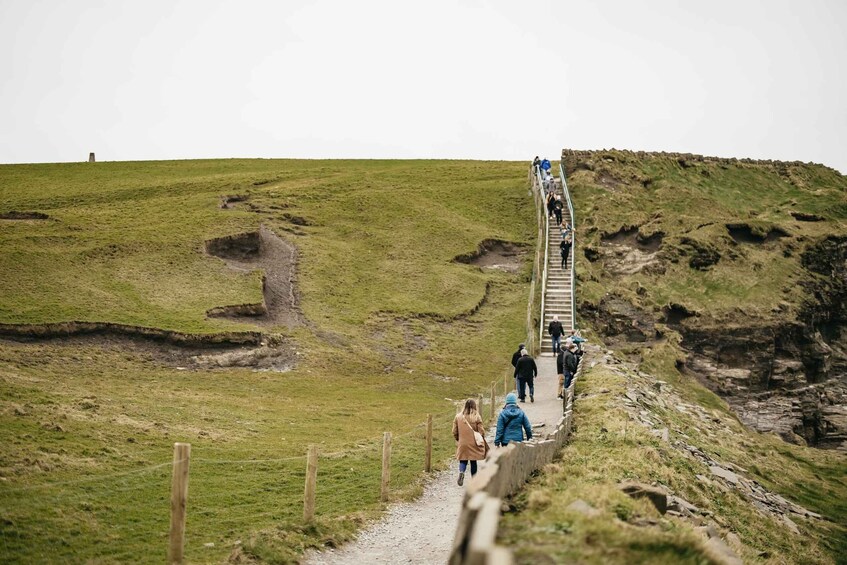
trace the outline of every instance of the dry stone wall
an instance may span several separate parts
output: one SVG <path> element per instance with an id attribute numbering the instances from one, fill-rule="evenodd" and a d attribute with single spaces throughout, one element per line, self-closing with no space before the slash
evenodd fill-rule
<path id="1" fill-rule="evenodd" d="M 561 157 L 566 173 L 570 174 L 581 168 L 585 168 L 586 161 L 593 158 L 602 158 L 615 160 L 620 157 L 627 158 L 633 158 L 641 160 L 653 158 L 674 159 L 682 163 L 688 163 L 699 162 L 721 164 L 744 164 L 762 166 L 783 166 L 818 165 L 814 163 L 806 163 L 799 161 L 762 160 L 746 158 L 730 158 L 707 156 L 689 153 L 620 150 L 614 149 L 587 150 L 563 149 Z"/>

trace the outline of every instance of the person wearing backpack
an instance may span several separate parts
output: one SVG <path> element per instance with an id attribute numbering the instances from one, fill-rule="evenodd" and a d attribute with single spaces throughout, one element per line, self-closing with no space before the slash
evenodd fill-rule
<path id="1" fill-rule="evenodd" d="M 477 462 L 485 459 L 489 448 L 485 437 L 485 430 L 475 399 L 466 399 L 463 410 L 454 418 L 452 432 L 457 444 L 456 458 L 459 462 L 459 470 L 458 485 L 463 486 L 465 473 L 469 463 L 472 478 L 477 472 Z M 481 435 L 482 445 L 477 443 L 477 434 Z"/>
<path id="2" fill-rule="evenodd" d="M 532 427 L 525 413 L 516 404 L 517 399 L 515 393 L 509 393 L 506 397 L 505 405 L 498 417 L 495 439 L 495 447 L 506 446 L 511 442 L 524 442 L 524 432 L 525 432 L 527 441 L 533 438 Z"/>
<path id="3" fill-rule="evenodd" d="M 553 318 L 548 327 L 548 332 L 551 336 L 552 340 L 552 350 L 554 355 L 558 354 L 560 349 L 562 337 L 564 333 L 564 329 L 561 323 L 558 319 L 558 315 L 554 315 Z"/>

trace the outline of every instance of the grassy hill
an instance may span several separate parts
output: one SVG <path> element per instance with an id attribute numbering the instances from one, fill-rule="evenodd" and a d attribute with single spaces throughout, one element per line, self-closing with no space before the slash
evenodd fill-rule
<path id="1" fill-rule="evenodd" d="M 0 171 L 0 325 L 37 328 L 75 321 L 164 329 L 193 337 L 259 331 L 263 345 L 179 344 L 109 329 L 74 336 L 0 338 L 0 557 L 5 562 L 162 562 L 167 545 L 172 442 L 192 443 L 186 552 L 190 562 L 293 562 L 305 547 L 338 544 L 378 513 L 382 431 L 393 431 L 392 498 L 408 497 L 420 491 L 425 414 L 435 415 L 435 462 L 447 460 L 455 449 L 448 427 L 458 401 L 503 381 L 505 361 L 525 333 L 526 304 L 536 225 L 523 162 L 218 160 L 204 161 L 1 166 Z M 623 478 L 658 484 L 695 506 L 703 529 L 711 524 L 745 561 L 838 563 L 847 556 L 845 455 L 782 441 L 807 441 L 789 429 L 761 435 L 746 418 L 753 402 L 775 406 L 799 390 L 838 389 L 843 335 L 838 243 L 847 231 L 844 177 L 828 168 L 798 164 L 765 164 L 609 151 L 564 156 L 576 201 L 580 314 L 599 363 L 580 381 L 576 435 L 557 460 L 511 501 L 500 535 L 522 562 L 718 562 L 694 520 L 660 515 L 648 502 L 627 498 L 616 486 Z M 209 251 L 209 240 L 259 232 L 261 226 L 297 248 L 294 303 L 299 322 L 208 314 L 221 306 L 257 304 L 268 298 L 252 249 L 236 248 L 225 260 Z M 748 493 L 713 475 L 704 461 L 716 461 L 774 498 L 778 495 L 823 516 L 786 521 L 758 509 Z M 491 239 L 526 246 L 505 271 L 463 263 Z M 306 448 L 320 445 L 317 521 L 301 523 Z M 580 498 L 600 514 L 567 508 Z"/>
<path id="2" fill-rule="evenodd" d="M 383 506 L 378 500 L 382 431 L 395 433 L 392 478 L 393 497 L 414 493 L 421 477 L 425 417 L 430 412 L 435 418 L 435 460 L 440 465 L 455 447 L 448 427 L 458 399 L 487 392 L 492 379 L 502 383 L 503 361 L 523 336 L 530 260 L 519 255 L 513 272 L 453 262 L 454 257 L 474 253 L 485 239 L 533 244 L 535 215 L 525 184 L 525 164 L 497 162 L 224 160 L 169 162 L 0 166 L 0 287 L 0 324 L 44 324 L 75 321 L 105 322 L 199 334 L 260 330 L 269 345 L 258 352 L 286 349 L 286 372 L 256 371 L 248 367 L 205 369 L 193 357 L 221 355 L 219 350 L 194 349 L 109 333 L 49 339 L 0 340 L 0 557 L 4 562 L 65 561 L 162 561 L 167 547 L 169 480 L 173 441 L 192 442 L 186 554 L 192 562 L 219 562 L 235 551 L 246 557 L 285 562 L 310 545 L 339 542 Z M 248 318 L 208 317 L 206 311 L 221 306 L 262 301 L 262 272 L 233 268 L 203 249 L 209 239 L 254 231 L 261 225 L 297 247 L 296 296 L 302 324 L 259 326 Z M 305 452 L 311 443 L 320 445 L 317 522 L 309 527 L 301 524 Z"/>

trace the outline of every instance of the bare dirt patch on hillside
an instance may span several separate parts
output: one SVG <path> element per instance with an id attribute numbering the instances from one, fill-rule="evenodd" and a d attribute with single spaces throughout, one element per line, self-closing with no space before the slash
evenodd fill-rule
<path id="1" fill-rule="evenodd" d="M 726 224 L 729 235 L 736 243 L 755 244 L 765 244 L 777 241 L 782 238 L 790 236 L 789 234 L 780 228 L 774 227 L 764 233 L 758 232 L 748 225 L 739 223 L 737 224 Z"/>
<path id="2" fill-rule="evenodd" d="M 240 367 L 258 370 L 283 372 L 292 369 L 296 362 L 297 354 L 288 341 L 277 336 L 266 336 L 256 343 L 235 344 L 231 343 L 205 343 L 178 344 L 142 336 L 122 335 L 106 332 L 94 332 L 67 336 L 55 335 L 48 337 L 18 337 L 0 338 L 0 345 L 7 342 L 11 347 L 38 348 L 46 345 L 78 348 L 76 356 L 84 359 L 96 350 L 124 353 L 134 356 L 140 361 L 181 370 L 195 370 Z"/>
<path id="3" fill-rule="evenodd" d="M 295 278 L 297 258 L 296 248 L 263 226 L 258 231 L 231 235 L 206 241 L 205 248 L 207 253 L 223 259 L 229 268 L 241 272 L 251 272 L 260 269 L 263 273 L 263 303 L 220 306 L 207 311 L 207 315 L 242 320 L 248 317 L 251 322 L 261 325 L 295 327 L 303 323 L 295 286 Z"/>
<path id="4" fill-rule="evenodd" d="M 25 220 L 46 220 L 50 218 L 48 215 L 40 212 L 24 211 L 17 211 L 13 210 L 8 212 L 0 213 L 0 220 L 20 221 Z"/>
<path id="5" fill-rule="evenodd" d="M 641 234 L 638 227 L 624 227 L 616 232 L 604 234 L 601 238 L 601 252 L 604 264 L 609 271 L 615 274 L 629 275 L 637 273 L 649 267 L 658 265 L 658 254 L 665 234 L 657 232 L 645 237 Z"/>
<path id="6" fill-rule="evenodd" d="M 454 262 L 473 265 L 485 269 L 492 269 L 515 273 L 520 270 L 527 252 L 524 246 L 511 242 L 499 240 L 487 239 L 480 243 L 476 251 L 455 257 Z"/>

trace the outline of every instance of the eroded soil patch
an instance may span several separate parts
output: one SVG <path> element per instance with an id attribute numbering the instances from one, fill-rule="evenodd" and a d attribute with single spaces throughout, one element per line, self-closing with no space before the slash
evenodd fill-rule
<path id="1" fill-rule="evenodd" d="M 245 195 L 228 195 L 222 196 L 219 207 L 222 209 L 230 209 L 235 208 L 238 203 L 246 202 L 249 197 Z"/>
<path id="2" fill-rule="evenodd" d="M 251 272 L 258 269 L 263 271 L 263 301 L 259 304 L 247 304 L 223 306 L 211 309 L 206 314 L 210 316 L 238 319 L 248 318 L 252 321 L 261 325 L 295 327 L 303 323 L 295 287 L 295 280 L 297 257 L 296 248 L 263 226 L 258 231 L 231 235 L 207 241 L 205 245 L 207 253 L 223 259 L 229 268 L 242 272 Z"/>
<path id="3" fill-rule="evenodd" d="M 601 252 L 604 264 L 609 271 L 615 274 L 629 275 L 637 273 L 649 267 L 654 268 L 659 266 L 658 255 L 664 235 L 661 231 L 647 236 L 641 234 L 638 227 L 622 227 L 618 232 L 601 234 Z"/>
<path id="4" fill-rule="evenodd" d="M 455 257 L 454 261 L 460 263 L 474 265 L 481 268 L 501 270 L 512 273 L 519 272 L 527 252 L 524 246 L 511 242 L 487 239 L 481 242 L 476 251 Z"/>
<path id="5" fill-rule="evenodd" d="M 30 338 L 20 337 L 8 340 L 19 345 L 55 344 L 81 348 L 94 347 L 109 351 L 132 354 L 142 361 L 182 370 L 200 370 L 222 368 L 241 367 L 269 371 L 287 371 L 295 366 L 297 355 L 289 342 L 276 336 L 257 339 L 255 343 L 206 343 L 202 342 L 179 344 L 166 342 L 148 337 L 97 332 L 70 336 L 55 335 L 48 337 Z"/>
<path id="6" fill-rule="evenodd" d="M 823 217 L 815 214 L 793 211 L 789 213 L 794 219 L 798 221 L 809 222 L 818 222 L 823 221 L 826 219 Z"/>
<path id="7" fill-rule="evenodd" d="M 46 220 L 50 218 L 47 214 L 29 211 L 17 211 L 13 210 L 8 212 L 0 213 L 0 220 Z"/>
<path id="8" fill-rule="evenodd" d="M 663 317 L 662 321 L 668 325 L 675 326 L 680 324 L 687 319 L 696 316 L 696 312 L 690 310 L 683 305 L 672 303 L 665 306 L 662 310 Z"/>
<path id="9" fill-rule="evenodd" d="M 757 244 L 763 244 L 773 242 L 785 237 L 790 235 L 783 230 L 775 227 L 770 229 L 767 233 L 761 233 L 755 230 L 746 224 L 727 224 L 726 226 L 730 236 L 736 243 Z"/>

